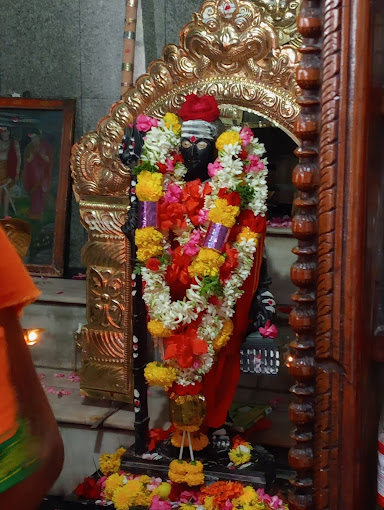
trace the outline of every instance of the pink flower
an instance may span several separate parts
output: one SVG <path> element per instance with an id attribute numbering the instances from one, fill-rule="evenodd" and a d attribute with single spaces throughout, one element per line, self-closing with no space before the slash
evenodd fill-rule
<path id="1" fill-rule="evenodd" d="M 273 325 L 269 319 L 264 326 L 265 327 L 261 327 L 260 326 L 259 331 L 263 338 L 272 338 L 272 339 L 276 338 L 278 334 L 278 330 L 274 324 Z"/>
<path id="2" fill-rule="evenodd" d="M 257 489 L 257 494 L 260 499 L 265 503 L 268 505 L 271 510 L 281 510 L 284 508 L 283 501 L 277 496 L 276 495 L 272 497 L 268 494 L 265 493 L 264 489 Z"/>
<path id="3" fill-rule="evenodd" d="M 54 377 L 59 378 L 64 378 L 65 376 L 65 374 L 63 373 L 56 373 L 55 372 Z"/>
<path id="4" fill-rule="evenodd" d="M 224 506 L 225 510 L 231 510 L 233 509 L 233 505 L 231 501 L 228 500 L 226 501 Z"/>
<path id="5" fill-rule="evenodd" d="M 264 170 L 265 166 L 263 162 L 261 161 L 259 156 L 250 154 L 248 157 L 249 165 L 246 165 L 244 169 L 246 173 L 247 172 L 255 172 L 255 173 L 259 171 Z"/>
<path id="6" fill-rule="evenodd" d="M 249 127 L 245 126 L 244 126 L 239 133 L 241 138 L 243 147 L 247 147 L 250 143 L 254 136 L 252 131 Z"/>
<path id="7" fill-rule="evenodd" d="M 48 387 L 50 388 L 46 388 L 48 389 L 46 390 L 48 394 L 56 394 L 58 393 L 56 389 L 53 387 Z"/>
<path id="8" fill-rule="evenodd" d="M 167 191 L 164 197 L 164 201 L 168 203 L 174 203 L 179 202 L 182 191 L 180 187 L 176 184 L 170 184 L 167 189 Z"/>
<path id="9" fill-rule="evenodd" d="M 174 172 L 174 163 L 172 159 L 168 158 L 166 160 L 167 167 L 166 170 L 167 173 L 171 173 Z"/>
<path id="10" fill-rule="evenodd" d="M 200 248 L 200 243 L 202 235 L 202 233 L 200 230 L 196 230 L 191 234 L 190 239 L 185 245 L 183 250 L 186 255 L 193 256 L 197 254 L 199 252 Z"/>
<path id="11" fill-rule="evenodd" d="M 198 493 L 191 491 L 182 491 L 180 495 L 180 502 L 186 504 L 190 502 L 195 503 L 197 503 L 199 500 L 199 493 Z"/>
<path id="12" fill-rule="evenodd" d="M 259 156 L 250 154 L 248 157 L 249 164 L 244 166 L 244 170 L 246 173 L 253 172 L 257 173 L 258 172 L 265 169 L 265 167 L 264 163 L 260 160 Z"/>
<path id="13" fill-rule="evenodd" d="M 138 130 L 143 132 L 147 132 L 148 131 L 153 127 L 157 127 L 158 125 L 158 120 L 147 116 L 142 114 L 141 114 L 137 117 L 136 121 L 136 125 Z"/>
<path id="14" fill-rule="evenodd" d="M 208 166 L 208 173 L 210 177 L 212 177 L 216 176 L 219 171 L 223 169 L 223 168 L 218 159 L 216 159 L 213 163 L 209 163 Z"/>
<path id="15" fill-rule="evenodd" d="M 200 209 L 199 213 L 198 214 L 198 224 L 200 225 L 208 221 L 209 217 L 209 211 L 206 209 Z"/>
<path id="16" fill-rule="evenodd" d="M 97 481 L 96 484 L 102 488 L 103 489 L 105 489 L 106 481 L 108 477 L 104 475 L 105 476 L 100 477 Z"/>
<path id="17" fill-rule="evenodd" d="M 155 495 L 152 500 L 150 507 L 150 510 L 171 510 L 172 508 L 172 504 L 168 501 L 163 501 L 156 495 Z"/>
<path id="18" fill-rule="evenodd" d="M 153 491 L 162 483 L 162 479 L 158 477 L 152 477 L 147 485 L 147 487 L 149 491 Z"/>

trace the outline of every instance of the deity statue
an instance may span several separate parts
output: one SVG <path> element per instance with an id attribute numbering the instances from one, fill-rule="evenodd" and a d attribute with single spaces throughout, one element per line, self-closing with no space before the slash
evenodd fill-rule
<path id="1" fill-rule="evenodd" d="M 275 317 L 275 302 L 268 288 L 270 283 L 264 255 L 264 239 L 266 230 L 265 203 L 266 194 L 265 163 L 256 153 L 264 150 L 248 128 L 231 131 L 227 140 L 220 141 L 225 129 L 219 118 L 220 112 L 214 96 L 199 96 L 192 94 L 186 100 L 177 115 L 167 114 L 162 122 L 167 136 L 173 138 L 167 130 L 175 130 L 180 144 L 177 151 L 170 150 L 167 157 L 156 146 L 157 121 L 140 115 L 131 139 L 126 136 L 121 154 L 122 162 L 133 166 L 137 163 L 138 183 L 135 191 L 140 201 L 141 211 L 136 239 L 153 227 L 165 233 L 167 252 L 164 257 L 160 248 L 137 241 L 139 261 L 141 257 L 146 288 L 159 283 L 156 273 L 163 263 L 166 284 L 170 287 L 169 306 L 178 300 L 181 326 L 171 319 L 162 322 L 162 311 L 147 305 L 156 297 L 156 290 L 151 297 L 143 295 L 150 314 L 149 330 L 152 335 L 163 337 L 162 357 L 172 363 L 177 359 L 184 375 L 166 385 L 172 399 L 185 402 L 189 395 L 195 397 L 194 404 L 184 414 L 199 413 L 204 406 L 204 420 L 197 426 L 176 426 L 182 430 L 188 434 L 199 429 L 205 432 L 219 429 L 225 424 L 240 376 L 240 349 L 248 332 L 260 328 Z M 242 239 L 252 239 L 256 242 L 247 276 L 234 300 L 225 297 L 225 282 L 235 273 L 242 255 L 236 248 Z M 197 286 L 205 302 L 192 311 L 182 304 L 200 298 L 192 293 Z M 171 416 L 183 423 L 183 408 L 179 410 L 171 403 Z M 219 309 L 217 320 L 221 325 L 216 332 L 208 315 Z M 257 210 L 256 194 L 260 192 L 260 215 L 247 208 L 252 200 Z M 260 189 L 251 186 L 253 173 L 260 172 Z M 218 261 L 216 267 L 205 265 L 202 254 Z M 162 182 L 166 192 L 155 195 L 156 181 Z M 233 308 L 226 317 L 222 310 L 230 302 Z M 188 375 L 194 370 L 202 375 L 190 380 Z M 158 298 L 160 302 L 169 298 L 159 290 Z M 223 164 L 228 164 L 227 175 L 223 171 Z M 199 366 L 203 358 L 208 368 Z M 159 160 L 152 156 L 158 149 Z M 155 275 L 153 280 L 148 274 L 151 270 Z M 217 335 L 210 344 L 209 336 Z M 201 337 L 207 338 L 208 349 Z M 190 318 L 181 317 L 190 312 Z"/>

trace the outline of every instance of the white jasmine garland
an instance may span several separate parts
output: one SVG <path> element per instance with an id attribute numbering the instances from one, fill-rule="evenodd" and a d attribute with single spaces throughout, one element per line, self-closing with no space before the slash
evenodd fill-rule
<path id="1" fill-rule="evenodd" d="M 238 253 L 238 264 L 223 284 L 223 295 L 215 305 L 206 296 L 202 295 L 203 280 L 197 277 L 187 290 L 183 300 L 172 300 L 171 291 L 166 279 L 168 263 L 162 262 L 157 270 L 141 267 L 141 273 L 144 284 L 143 297 L 150 319 L 160 321 L 166 329 L 173 331 L 200 318 L 197 334 L 198 338 L 207 341 L 208 352 L 199 356 L 198 361 L 190 368 L 184 369 L 180 367 L 175 359 L 165 360 L 165 364 L 176 369 L 177 376 L 176 383 L 185 386 L 201 382 L 202 378 L 211 368 L 215 360 L 214 341 L 221 332 L 225 322 L 234 315 L 235 305 L 244 292 L 242 288 L 251 272 L 257 247 L 257 239 L 243 239 L 239 242 L 235 242 L 231 245 Z M 240 159 L 239 155 L 244 148 L 238 143 L 224 146 L 217 159 L 222 168 L 210 179 L 211 193 L 204 196 L 204 209 L 210 211 L 214 206 L 221 189 L 225 188 L 229 191 L 235 191 L 238 186 L 245 183 L 253 190 L 253 197 L 247 206 L 254 214 L 264 216 L 266 212 L 267 186 L 266 182 L 267 170 L 267 159 L 261 159 L 265 166 L 263 171 L 244 173 L 244 166 L 249 163 Z M 141 160 L 154 166 L 158 163 L 167 164 L 179 150 L 181 139 L 172 129 L 166 127 L 164 121 L 160 121 L 157 127 L 152 128 L 146 135 Z M 186 215 L 186 228 L 174 228 L 172 232 L 178 245 L 184 247 L 189 241 L 193 232 L 199 230 L 201 234 L 201 245 L 208 227 L 209 221 L 196 227 Z M 187 172 L 185 165 L 177 161 L 174 170 L 164 174 L 163 189 L 165 194 L 170 184 L 177 184 L 181 189 L 185 184 L 184 178 Z M 265 147 L 257 138 L 253 138 L 245 149 L 248 153 L 262 157 L 265 152 Z M 163 245 L 163 262 L 170 250 L 170 243 L 167 237 Z M 232 131 L 241 132 L 241 127 L 233 127 Z M 200 191 L 203 198 L 203 184 Z"/>

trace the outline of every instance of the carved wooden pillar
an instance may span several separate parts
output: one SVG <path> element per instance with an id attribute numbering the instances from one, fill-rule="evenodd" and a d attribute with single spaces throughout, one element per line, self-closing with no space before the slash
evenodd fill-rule
<path id="1" fill-rule="evenodd" d="M 319 131 L 321 68 L 321 0 L 303 0 L 298 21 L 298 29 L 303 37 L 303 43 L 300 50 L 302 57 L 297 73 L 297 81 L 302 90 L 298 101 L 302 109 L 295 123 L 295 134 L 301 141 L 301 146 L 295 151 L 300 160 L 293 173 L 293 181 L 298 191 L 298 195 L 294 202 L 297 211 L 292 223 L 293 234 L 298 240 L 298 246 L 293 250 L 298 258 L 291 268 L 291 278 L 298 290 L 292 297 L 296 305 L 290 316 L 290 324 L 296 335 L 296 339 L 291 344 L 294 359 L 289 370 L 297 381 L 291 389 L 294 398 L 289 411 L 291 421 L 297 426 L 292 436 L 296 444 L 290 449 L 289 458 L 290 465 L 296 472 L 296 478 L 292 480 L 293 488 L 289 502 L 290 510 L 309 510 L 314 508 L 313 491 L 314 437 L 314 409 L 315 369 L 314 365 L 316 325 L 316 269 L 317 263 L 316 230 L 317 189 L 318 183 L 318 152 L 317 147 Z"/>

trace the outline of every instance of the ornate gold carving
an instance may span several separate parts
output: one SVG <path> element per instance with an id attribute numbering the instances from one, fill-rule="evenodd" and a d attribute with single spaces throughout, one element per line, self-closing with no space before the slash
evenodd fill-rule
<path id="1" fill-rule="evenodd" d="M 119 161 L 118 152 L 125 128 L 141 113 L 161 116 L 166 110 L 175 112 L 182 104 L 186 95 L 192 92 L 207 93 L 216 96 L 219 103 L 231 103 L 244 106 L 269 118 L 293 133 L 293 123 L 299 111 L 296 98 L 299 93 L 294 73 L 298 62 L 298 52 L 291 46 L 280 46 L 278 31 L 264 16 L 266 9 L 246 0 L 208 0 L 202 4 L 199 12 L 194 14 L 194 19 L 181 30 L 180 46 L 169 45 L 164 48 L 162 59 L 155 61 L 149 66 L 148 74 L 141 76 L 123 100 L 113 106 L 109 115 L 99 121 L 98 131 L 86 134 L 74 148 L 71 161 L 75 195 L 80 198 L 90 195 L 122 197 L 128 195 L 130 183 L 129 170 Z"/>
<path id="2" fill-rule="evenodd" d="M 129 169 L 122 164 L 119 158 L 119 148 L 126 128 L 141 113 L 161 117 L 167 111 L 176 112 L 189 93 L 210 94 L 216 97 L 219 104 L 237 106 L 261 115 L 286 131 L 294 138 L 294 123 L 300 111 L 297 101 L 299 91 L 295 77 L 299 54 L 292 45 L 282 46 L 282 42 L 286 42 L 292 28 L 291 23 L 298 1 L 292 0 L 288 5 L 281 0 L 206 0 L 192 21 L 181 30 L 179 46 L 169 45 L 164 48 L 162 59 L 154 61 L 122 100 L 113 105 L 108 115 L 100 120 L 96 131 L 88 133 L 73 147 L 71 161 L 75 195 L 80 204 L 81 221 L 89 233 L 89 240 L 82 250 L 83 262 L 88 268 L 88 289 L 87 312 L 88 320 L 86 350 L 83 359 L 81 387 L 87 394 L 100 396 L 104 392 L 110 398 L 114 388 L 119 386 L 119 400 L 132 399 L 131 318 L 131 284 L 130 245 L 120 230 L 125 221 L 129 200 L 131 178 Z M 113 355 L 109 357 L 104 354 L 111 344 L 108 334 L 124 334 L 124 369 L 115 367 L 113 360 L 121 360 L 116 350 L 109 350 Z"/>
<path id="3" fill-rule="evenodd" d="M 98 328 L 111 328 L 121 329 L 123 324 L 124 305 L 123 302 L 123 292 L 125 284 L 124 279 L 124 273 L 110 269 L 99 269 L 91 267 L 88 274 L 88 298 L 91 304 L 89 311 L 89 315 L 88 320 L 91 326 Z"/>
<path id="4" fill-rule="evenodd" d="M 295 47 L 299 47 L 302 42 L 302 37 L 298 31 L 296 22 L 301 2 L 301 0 L 251 0 L 264 12 L 264 19 L 274 26 L 278 33 L 279 41 L 279 45 L 289 44 Z"/>

